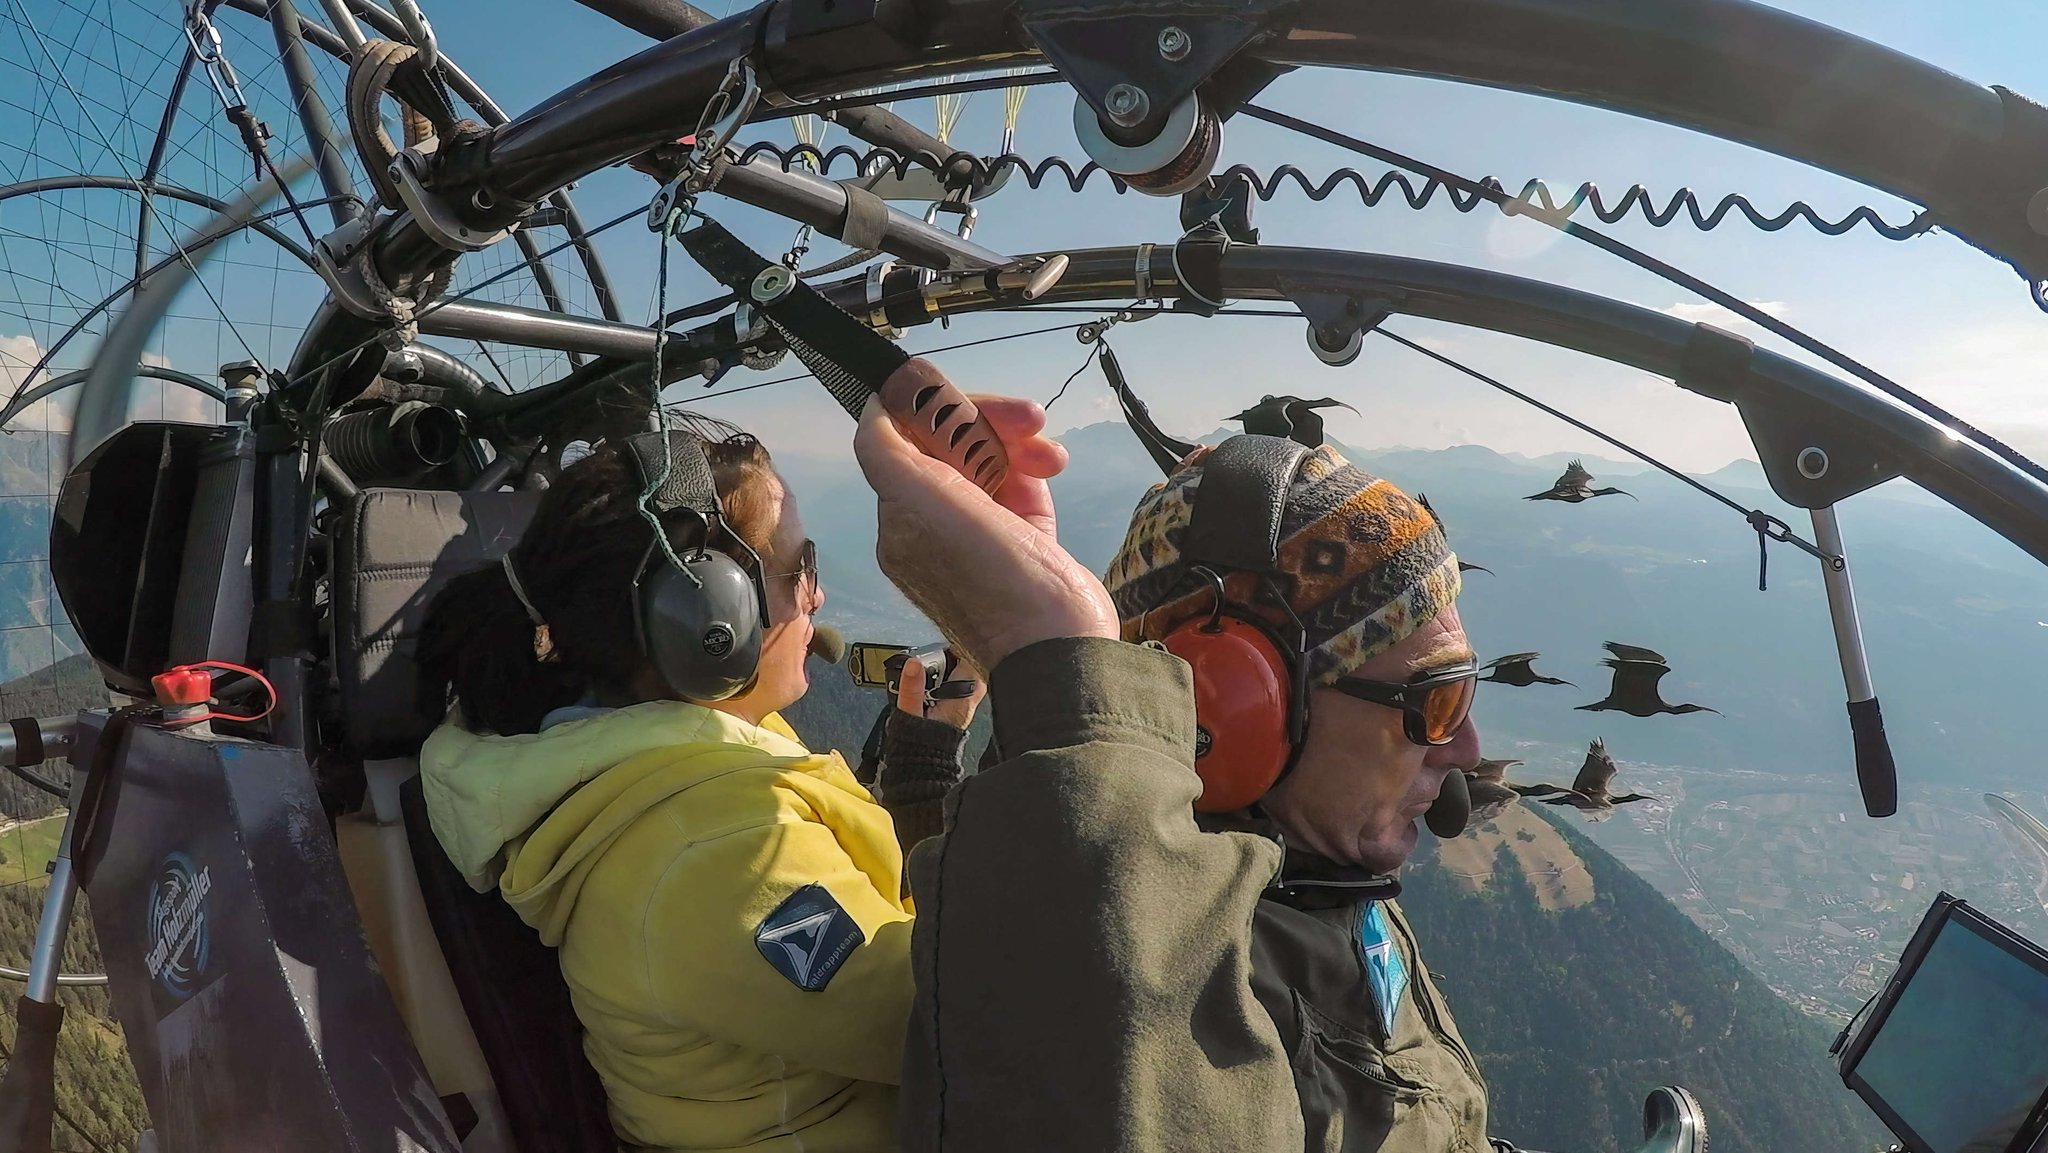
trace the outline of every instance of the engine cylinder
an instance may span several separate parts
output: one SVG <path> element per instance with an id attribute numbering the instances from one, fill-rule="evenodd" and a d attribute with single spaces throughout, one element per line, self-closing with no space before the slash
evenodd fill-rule
<path id="1" fill-rule="evenodd" d="M 327 452 L 360 485 L 413 479 L 456 458 L 462 444 L 462 425 L 459 417 L 452 409 L 419 401 L 409 401 L 393 406 L 382 406 L 346 413 L 329 421 L 322 438 Z"/>

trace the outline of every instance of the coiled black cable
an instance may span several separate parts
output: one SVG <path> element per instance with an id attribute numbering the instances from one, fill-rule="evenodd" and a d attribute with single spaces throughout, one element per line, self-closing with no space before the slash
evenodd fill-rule
<path id="1" fill-rule="evenodd" d="M 1742 193 L 1727 194 L 1708 209 L 1690 188 L 1681 188 L 1659 205 L 1650 191 L 1640 184 L 1630 186 L 1611 206 L 1595 184 L 1586 181 L 1561 202 L 1543 181 L 1531 179 L 1512 197 L 1498 179 L 1486 176 L 1476 183 L 1507 198 L 1499 206 L 1506 214 L 1529 214 L 1564 220 L 1588 207 L 1603 223 L 1614 224 L 1633 214 L 1655 227 L 1667 227 L 1683 213 L 1699 231 L 1713 231 L 1732 213 L 1739 213 L 1760 231 L 1775 232 L 1799 221 L 1828 236 L 1841 236 L 1861 224 L 1885 240 L 1904 241 L 1931 231 L 1934 222 L 1923 212 L 1904 224 L 1892 224 L 1864 205 L 1837 219 L 1826 218 L 1805 201 L 1795 201 L 1776 215 L 1766 214 Z M 786 170 L 800 163 L 827 177 L 835 163 L 849 163 L 858 175 L 873 176 L 886 172 L 900 179 L 914 167 L 945 171 L 957 165 L 972 169 L 974 185 L 986 185 L 1005 172 L 1017 173 L 1035 191 L 1059 175 L 1071 192 L 1079 192 L 1100 172 L 1120 196 L 1130 185 L 1091 161 L 1078 166 L 1057 155 L 1035 162 L 1014 153 L 985 158 L 963 151 L 942 157 L 925 149 L 910 155 L 879 147 L 863 151 L 841 144 L 824 150 L 807 143 L 788 148 L 762 141 L 743 149 L 738 164 L 769 156 Z M 1259 200 L 1272 201 L 1290 184 L 1311 200 L 1320 203 L 1348 184 L 1366 207 L 1376 207 L 1397 190 L 1409 208 L 1419 210 L 1431 205 L 1440 191 L 1455 209 L 1467 214 L 1493 199 L 1430 176 L 1418 185 L 1405 173 L 1389 170 L 1372 180 L 1358 170 L 1340 167 L 1319 181 L 1290 163 L 1267 173 L 1237 164 L 1216 174 L 1219 184 L 1243 177 Z"/>

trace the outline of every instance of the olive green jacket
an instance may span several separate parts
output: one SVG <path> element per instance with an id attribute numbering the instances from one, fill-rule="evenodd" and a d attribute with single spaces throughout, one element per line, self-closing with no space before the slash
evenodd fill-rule
<path id="1" fill-rule="evenodd" d="M 1366 979 L 1358 932 L 1366 898 L 1390 896 L 1392 882 L 1348 876 L 1295 859 L 1283 870 L 1280 844 L 1253 831 L 1205 831 L 1194 822 L 1193 701 L 1187 665 L 1159 649 L 1097 638 L 1037 643 L 1003 661 L 990 680 L 998 761 L 952 792 L 943 832 L 912 853 L 908 870 L 919 913 L 913 935 L 914 998 L 898 1117 L 904 1152 L 1231 1150 L 1235 1153 L 1483 1153 L 1487 1148 L 1484 1086 L 1396 906 L 1384 906 L 1411 981 L 1387 1036 Z"/>

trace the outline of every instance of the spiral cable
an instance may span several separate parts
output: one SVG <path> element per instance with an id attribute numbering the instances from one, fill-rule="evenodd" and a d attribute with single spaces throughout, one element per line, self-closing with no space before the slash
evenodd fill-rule
<path id="1" fill-rule="evenodd" d="M 1741 193 L 1726 194 L 1709 209 L 1692 189 L 1682 187 L 1660 204 L 1642 184 L 1632 185 L 1611 204 L 1595 184 L 1586 181 L 1561 201 L 1542 180 L 1531 179 L 1499 206 L 1507 215 L 1526 214 L 1563 221 L 1587 208 L 1603 223 L 1615 224 L 1632 215 L 1657 228 L 1669 226 L 1683 215 L 1698 231 L 1712 231 L 1737 212 L 1759 231 L 1777 232 L 1799 221 L 1828 236 L 1843 236 L 1861 223 L 1881 238 L 1900 242 L 1930 232 L 1935 222 L 1923 211 L 1904 224 L 1892 224 L 1865 205 L 1832 220 L 1804 201 L 1795 201 L 1776 214 L 1767 214 Z M 925 149 L 908 154 L 881 147 L 863 151 L 842 144 L 824 150 L 808 143 L 789 148 L 763 141 L 746 147 L 737 158 L 740 165 L 766 156 L 786 170 L 799 163 L 826 177 L 842 161 L 861 176 L 887 172 L 900 179 L 914 166 L 944 170 L 961 163 L 971 167 L 975 184 L 987 184 L 1005 172 L 1017 174 L 1035 191 L 1061 176 L 1069 191 L 1078 193 L 1100 173 L 1120 196 L 1130 190 L 1127 182 L 1090 161 L 1078 166 L 1058 155 L 1035 161 L 1010 152 L 986 159 L 964 151 L 942 157 Z M 1322 202 L 1349 185 L 1365 207 L 1376 207 L 1397 192 L 1410 209 L 1425 209 L 1441 194 L 1462 214 L 1492 202 L 1482 193 L 1458 189 L 1433 176 L 1417 182 L 1404 172 L 1389 170 L 1374 179 L 1355 169 L 1341 167 L 1319 181 L 1290 163 L 1266 173 L 1238 164 L 1216 173 L 1219 184 L 1243 177 L 1259 201 L 1272 201 L 1290 184 L 1312 201 Z M 1492 176 L 1477 181 L 1484 189 L 1506 195 L 1506 186 Z"/>

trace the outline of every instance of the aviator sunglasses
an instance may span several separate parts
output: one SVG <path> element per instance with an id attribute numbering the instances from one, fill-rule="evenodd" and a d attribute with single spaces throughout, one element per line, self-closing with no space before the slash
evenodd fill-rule
<path id="1" fill-rule="evenodd" d="M 1408 682 L 1384 682 L 1351 677 L 1338 677 L 1328 687 L 1359 700 L 1401 710 L 1405 736 L 1416 745 L 1431 747 L 1449 744 L 1466 724 L 1475 695 L 1480 668 L 1476 663 L 1466 662 L 1418 675 Z"/>

